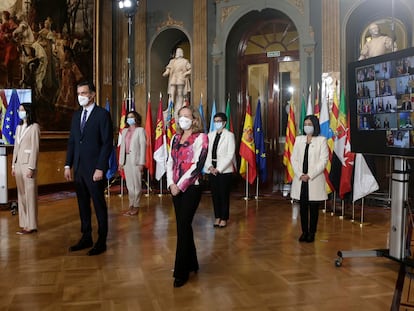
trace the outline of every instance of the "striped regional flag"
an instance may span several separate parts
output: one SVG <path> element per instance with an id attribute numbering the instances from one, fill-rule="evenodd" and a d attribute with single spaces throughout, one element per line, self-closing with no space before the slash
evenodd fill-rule
<path id="1" fill-rule="evenodd" d="M 167 150 L 166 147 L 166 136 L 164 122 L 162 106 L 162 100 L 160 95 L 160 100 L 158 110 L 156 123 L 155 136 L 154 153 L 153 157 L 156 163 L 155 176 L 156 180 L 160 180 L 166 171 Z"/>
<path id="2" fill-rule="evenodd" d="M 294 177 L 294 173 L 291 162 L 291 157 L 296 136 L 296 132 L 295 117 L 294 108 L 295 110 L 294 104 L 293 95 L 290 103 L 289 112 L 286 131 L 286 140 L 284 148 L 283 159 L 283 163 L 286 167 L 285 182 L 287 183 L 291 183 Z"/>
<path id="3" fill-rule="evenodd" d="M 331 162 L 333 149 L 334 145 L 333 138 L 333 133 L 330 127 L 329 111 L 328 102 L 328 95 L 325 94 L 322 99 L 320 115 L 319 121 L 321 130 L 321 135 L 326 137 L 328 145 L 329 153 L 329 159 L 324 172 L 325 177 L 326 181 L 326 190 L 328 194 L 333 192 L 333 187 L 329 179 L 329 175 L 331 168 Z M 327 89 L 325 85 L 325 93 Z"/>

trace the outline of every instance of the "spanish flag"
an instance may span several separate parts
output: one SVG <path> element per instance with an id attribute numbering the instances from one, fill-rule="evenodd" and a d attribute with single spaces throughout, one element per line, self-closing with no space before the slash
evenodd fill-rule
<path id="1" fill-rule="evenodd" d="M 239 152 L 239 154 L 241 157 L 241 163 L 239 172 L 244 179 L 247 179 L 250 184 L 252 184 L 256 177 L 256 163 L 255 146 L 254 139 L 253 122 L 251 112 L 250 102 L 248 100 L 247 105 L 246 112 L 243 130 Z"/>

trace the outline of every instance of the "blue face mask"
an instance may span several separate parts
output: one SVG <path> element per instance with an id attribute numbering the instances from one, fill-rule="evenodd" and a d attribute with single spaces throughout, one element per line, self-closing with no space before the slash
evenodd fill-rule
<path id="1" fill-rule="evenodd" d="M 126 123 L 130 125 L 130 126 L 135 124 L 135 119 L 133 118 L 127 118 L 126 122 L 128 122 Z"/>
<path id="2" fill-rule="evenodd" d="M 214 129 L 217 130 L 217 131 L 222 129 L 223 127 L 223 122 L 214 122 Z"/>

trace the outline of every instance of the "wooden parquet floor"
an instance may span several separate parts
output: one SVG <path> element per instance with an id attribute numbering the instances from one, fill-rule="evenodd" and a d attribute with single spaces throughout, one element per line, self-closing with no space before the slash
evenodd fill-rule
<path id="1" fill-rule="evenodd" d="M 172 270 L 175 254 L 176 233 L 174 213 L 169 195 L 143 197 L 139 216 L 129 217 L 121 215 L 127 208 L 127 198 L 112 194 L 109 198 L 110 228 L 107 253 L 93 257 L 86 256 L 86 251 L 69 253 L 67 248 L 80 238 L 80 228 L 76 199 L 72 192 L 39 197 L 39 233 L 21 236 L 14 234 L 18 229 L 18 216 L 12 216 L 9 211 L 0 211 L 0 310 L 77 310 L 208 311 L 213 310 L 286 311 L 363 310 L 367 311 L 390 310 L 399 264 L 386 258 L 345 258 L 341 268 L 334 266 L 337 251 L 386 248 L 389 225 L 390 211 L 381 207 L 365 208 L 365 219 L 372 224 L 363 226 L 321 211 L 316 241 L 310 244 L 297 242 L 300 231 L 299 219 L 292 219 L 291 202 L 278 193 L 255 200 L 245 201 L 237 194 L 232 195 L 230 223 L 226 229 L 216 229 L 212 227 L 213 216 L 210 194 L 204 194 L 193 224 L 200 266 L 198 274 L 192 274 L 188 283 L 180 288 L 173 288 Z"/>

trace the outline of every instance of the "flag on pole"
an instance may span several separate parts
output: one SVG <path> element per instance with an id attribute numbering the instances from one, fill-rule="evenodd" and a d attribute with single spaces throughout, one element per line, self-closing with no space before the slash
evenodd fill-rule
<path id="1" fill-rule="evenodd" d="M 367 164 L 363 155 L 358 152 L 355 157 L 355 162 L 353 192 L 353 202 L 357 201 L 357 200 L 362 198 L 379 189 L 379 186 L 368 165 Z"/>
<path id="2" fill-rule="evenodd" d="M 338 127 L 339 109 L 338 97 L 337 93 L 338 81 L 336 81 L 334 90 L 333 97 L 332 109 L 330 115 L 330 126 L 333 132 L 335 132 L 336 131 Z"/>
<path id="3" fill-rule="evenodd" d="M 5 142 L 5 138 L 4 138 L 2 130 L 6 113 L 8 105 L 7 104 L 7 100 L 6 98 L 4 89 L 0 90 L 0 141 L 1 141 Z"/>
<path id="4" fill-rule="evenodd" d="M 117 157 L 116 153 L 115 146 L 113 146 L 112 151 L 109 158 L 109 162 L 108 169 L 106 173 L 106 179 L 108 179 L 108 180 L 114 176 L 118 168 L 117 161 Z M 109 100 L 110 99 L 106 98 L 105 108 L 110 114 L 110 105 Z"/>
<path id="5" fill-rule="evenodd" d="M 308 101 L 306 111 L 306 115 L 313 115 L 314 113 L 312 103 L 312 88 L 310 85 L 309 88 Z"/>
<path id="6" fill-rule="evenodd" d="M 121 113 L 119 129 L 118 142 L 117 147 L 118 158 L 119 160 L 120 145 L 121 147 L 122 137 L 122 131 L 125 127 L 126 115 L 126 102 L 124 97 L 121 108 Z M 124 170 L 119 168 L 119 173 L 122 178 L 125 179 L 125 175 Z"/>
<path id="7" fill-rule="evenodd" d="M 167 125 L 166 123 L 167 131 L 167 150 L 169 150 L 170 144 L 172 138 L 176 133 L 176 126 L 174 112 L 174 105 L 172 99 L 170 98 L 169 104 L 167 112 L 167 120 L 166 118 Z"/>
<path id="8" fill-rule="evenodd" d="M 348 113 L 347 115 L 347 123 L 345 143 L 344 152 L 344 158 L 343 165 L 341 171 L 341 175 L 339 191 L 340 198 L 344 199 L 344 195 L 352 191 L 352 177 L 354 165 L 355 157 L 355 153 L 351 152 L 350 135 L 350 118 Z"/>
<path id="9" fill-rule="evenodd" d="M 330 173 L 329 178 L 336 192 L 339 192 L 342 168 L 344 164 L 344 154 L 346 135 L 346 105 L 344 92 L 342 89 L 341 96 L 341 100 L 338 108 L 337 99 L 334 100 L 333 111 L 335 106 L 336 106 L 335 112 L 332 113 L 330 121 L 331 123 L 331 127 L 335 132 L 336 136 L 334 140 L 334 145 L 331 162 L 331 169 Z M 336 129 L 332 128 L 332 124 L 336 124 Z M 334 94 L 334 98 L 336 97 L 336 91 Z"/>
<path id="10" fill-rule="evenodd" d="M 296 134 L 295 118 L 294 109 L 294 100 L 292 94 L 291 101 L 289 107 L 289 113 L 287 123 L 285 147 L 284 145 L 283 163 L 286 167 L 285 182 L 290 184 L 293 180 L 294 174 L 293 168 L 291 162 L 291 156 L 293 151 L 293 147 L 295 142 Z"/>
<path id="11" fill-rule="evenodd" d="M 214 99 L 213 104 L 211 114 L 210 124 L 209 131 L 210 132 L 214 131 L 214 117 L 216 113 L 216 104 Z"/>
<path id="12" fill-rule="evenodd" d="M 265 182 L 267 178 L 267 169 L 266 150 L 264 140 L 264 135 L 262 126 L 261 109 L 261 103 L 259 98 L 257 105 L 254 123 L 254 139 L 256 158 L 256 163 L 258 170 L 258 175 L 261 182 Z"/>
<path id="13" fill-rule="evenodd" d="M 305 116 L 306 118 L 306 107 L 305 98 L 305 94 L 302 94 L 301 109 L 300 119 L 299 124 L 299 132 L 300 134 L 304 134 L 303 132 L 304 120 Z"/>
<path id="14" fill-rule="evenodd" d="M 206 122 L 204 115 L 204 111 L 203 107 L 202 98 L 203 96 L 201 95 L 200 99 L 199 108 L 199 112 L 201 119 L 203 125 L 204 133 L 207 133 Z"/>
<path id="15" fill-rule="evenodd" d="M 320 87 L 319 83 L 318 81 L 317 88 L 315 96 L 314 115 L 318 117 L 319 119 L 320 111 L 319 97 Z"/>
<path id="16" fill-rule="evenodd" d="M 229 96 L 228 98 L 226 108 L 226 116 L 227 118 L 226 129 L 234 133 L 234 130 L 231 115 L 230 98 Z"/>
<path id="17" fill-rule="evenodd" d="M 151 103 L 150 98 L 148 95 L 147 112 L 145 125 L 146 141 L 146 162 L 145 167 L 146 167 L 148 171 L 150 176 L 153 177 L 154 175 L 154 171 L 153 150 L 154 139 L 153 126 L 152 118 Z"/>
<path id="18" fill-rule="evenodd" d="M 333 147 L 333 133 L 330 127 L 329 113 L 328 100 L 328 96 L 326 93 L 322 98 L 321 110 L 320 115 L 319 121 L 321 130 L 321 135 L 326 137 L 328 145 L 329 154 L 329 158 L 324 173 L 326 181 L 326 190 L 328 194 L 332 192 L 334 188 L 329 179 L 329 175 L 331 168 L 331 163 Z M 326 92 L 326 86 L 325 89 Z"/>
<path id="19" fill-rule="evenodd" d="M 156 123 L 155 134 L 154 154 L 153 157 L 156 163 L 155 174 L 155 179 L 160 180 L 166 171 L 167 150 L 166 143 L 166 136 L 164 123 L 162 102 L 161 95 L 158 110 Z"/>
<path id="20" fill-rule="evenodd" d="M 239 153 L 241 157 L 241 163 L 240 167 L 239 172 L 244 179 L 245 179 L 251 184 L 253 183 L 256 177 L 256 166 L 255 147 L 253 133 L 253 124 L 250 104 L 248 99 L 245 118 Z"/>
<path id="21" fill-rule="evenodd" d="M 2 133 L 5 140 L 8 144 L 14 144 L 15 140 L 15 132 L 20 120 L 19 121 L 18 110 L 20 105 L 20 101 L 18 97 L 17 90 L 13 89 L 4 117 L 2 128 Z"/>

